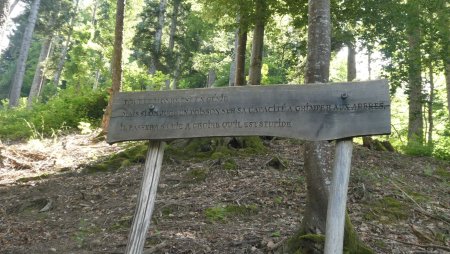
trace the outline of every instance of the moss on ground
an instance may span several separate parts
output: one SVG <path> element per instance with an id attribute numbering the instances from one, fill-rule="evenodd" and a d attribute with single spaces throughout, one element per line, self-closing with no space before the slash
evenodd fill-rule
<path id="1" fill-rule="evenodd" d="M 146 155 L 147 151 L 147 143 L 139 143 L 133 145 L 125 150 L 113 155 L 106 157 L 99 161 L 93 164 L 87 166 L 82 172 L 89 173 L 112 171 L 125 168 L 137 163 L 141 163 L 145 162 Z"/>
<path id="2" fill-rule="evenodd" d="M 400 220 L 404 220 L 408 218 L 407 210 L 405 208 L 405 204 L 396 199 L 392 197 L 388 196 L 378 200 L 371 204 L 370 203 L 371 208 L 371 212 L 365 215 L 365 219 L 371 221 L 378 220 L 384 223 L 392 223 Z"/>
<path id="3" fill-rule="evenodd" d="M 260 154 L 266 152 L 267 150 L 262 141 L 259 137 L 255 136 L 256 137 L 244 137 L 236 138 L 237 142 L 232 138 L 203 138 L 191 139 L 186 142 L 181 144 L 177 143 L 170 144 L 166 149 L 166 154 L 178 160 L 186 160 L 203 161 L 209 159 L 215 160 L 224 159 L 236 156 L 248 156 L 256 154 Z"/>
<path id="4" fill-rule="evenodd" d="M 227 219 L 235 217 L 245 217 L 257 214 L 259 210 L 257 206 L 258 205 L 252 204 L 250 205 L 220 205 L 208 208 L 204 211 L 204 213 L 207 219 L 211 222 L 226 222 Z"/>

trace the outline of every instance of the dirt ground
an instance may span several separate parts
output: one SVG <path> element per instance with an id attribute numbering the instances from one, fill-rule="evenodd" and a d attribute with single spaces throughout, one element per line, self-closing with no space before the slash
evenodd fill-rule
<path id="1" fill-rule="evenodd" d="M 227 160 L 199 159 L 181 160 L 169 153 L 165 155 L 154 213 L 145 248 L 145 253 L 271 253 L 299 228 L 306 199 L 306 191 L 301 142 L 288 139 L 277 139 L 267 143 L 268 151 L 262 154 L 236 156 Z M 123 253 L 132 219 L 143 166 L 138 164 L 112 171 L 84 174 L 83 167 L 108 155 L 125 150 L 125 145 L 109 145 L 103 142 L 93 142 L 94 133 L 89 135 L 71 135 L 52 140 L 44 140 L 18 144 L 0 144 L 0 253 Z M 374 151 L 355 145 L 354 156 L 348 202 L 348 210 L 353 223 L 363 241 L 378 253 L 450 253 L 450 163 L 424 158 L 406 156 L 396 153 Z M 274 157 L 281 158 L 286 167 L 271 167 L 268 162 Z"/>

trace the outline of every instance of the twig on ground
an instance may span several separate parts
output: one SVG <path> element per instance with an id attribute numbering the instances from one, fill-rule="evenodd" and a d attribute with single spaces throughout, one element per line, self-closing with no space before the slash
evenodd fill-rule
<path id="1" fill-rule="evenodd" d="M 409 195 L 400 187 L 391 180 L 390 179 L 391 184 L 399 190 L 409 199 L 419 208 L 420 208 L 420 210 L 425 212 L 425 211 L 413 198 Z"/>
<path id="2" fill-rule="evenodd" d="M 427 249 L 433 248 L 434 249 L 439 249 L 443 250 L 450 251 L 450 247 L 440 245 L 428 244 L 421 244 L 413 243 L 396 239 L 390 238 L 384 237 L 386 238 L 380 238 L 383 239 L 390 240 L 398 242 L 403 244 L 408 245 L 419 247 Z"/>

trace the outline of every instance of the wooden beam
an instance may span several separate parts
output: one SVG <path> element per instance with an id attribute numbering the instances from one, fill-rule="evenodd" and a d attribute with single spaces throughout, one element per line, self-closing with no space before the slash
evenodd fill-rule
<path id="1" fill-rule="evenodd" d="M 146 234 L 149 227 L 155 202 L 157 189 L 164 152 L 164 142 L 156 141 L 149 141 L 148 151 L 143 174 L 143 178 L 141 181 L 141 187 L 138 199 L 132 226 L 129 236 L 127 246 L 125 253 L 128 254 L 140 254 L 143 250 L 146 238 Z"/>
<path id="2" fill-rule="evenodd" d="M 335 157 L 332 176 L 332 180 L 329 197 L 327 212 L 326 230 L 325 249 L 324 254 L 342 254 L 343 252 L 344 231 L 347 195 L 351 164 L 352 152 L 353 148 L 352 139 L 346 139 L 344 140 L 337 140 L 336 147 Z"/>

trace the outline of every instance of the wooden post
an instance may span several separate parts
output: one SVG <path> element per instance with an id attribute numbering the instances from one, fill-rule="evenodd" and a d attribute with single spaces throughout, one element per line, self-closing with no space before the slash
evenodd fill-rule
<path id="1" fill-rule="evenodd" d="M 143 174 L 143 178 L 141 182 L 141 188 L 139 193 L 132 227 L 130 233 L 125 254 L 140 254 L 143 250 L 146 238 L 146 234 L 150 223 L 155 201 L 164 151 L 164 142 L 156 141 L 149 141 L 148 151 Z"/>
<path id="2" fill-rule="evenodd" d="M 343 140 L 337 140 L 331 187 L 330 192 L 327 211 L 326 232 L 325 247 L 324 254 L 339 254 L 343 253 L 344 232 L 347 194 L 351 164 L 352 150 L 353 148 L 352 139 L 345 139 Z"/>

